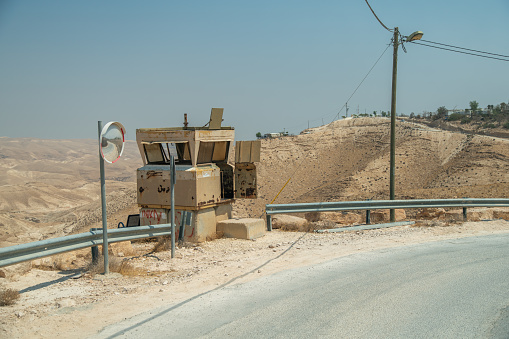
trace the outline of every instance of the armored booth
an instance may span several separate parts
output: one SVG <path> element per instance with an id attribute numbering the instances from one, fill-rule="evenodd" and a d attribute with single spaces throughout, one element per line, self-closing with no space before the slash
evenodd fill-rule
<path id="1" fill-rule="evenodd" d="M 257 198 L 256 181 L 256 167 L 254 162 L 260 161 L 260 141 L 238 142 L 236 146 L 236 162 L 235 167 L 228 162 L 229 156 L 234 140 L 234 127 L 221 127 L 223 109 L 213 109 L 208 127 L 188 127 L 187 122 L 183 128 L 151 128 L 137 129 L 136 136 L 138 147 L 145 165 L 137 170 L 137 198 L 140 209 L 140 224 L 145 225 L 169 223 L 171 204 L 170 184 L 171 178 L 170 155 L 174 156 L 176 166 L 175 205 L 176 226 L 180 224 L 182 211 L 191 211 L 192 217 L 191 224 L 185 228 L 184 238 L 190 241 L 199 242 L 215 235 L 217 222 L 231 218 L 232 204 L 235 198 Z"/>

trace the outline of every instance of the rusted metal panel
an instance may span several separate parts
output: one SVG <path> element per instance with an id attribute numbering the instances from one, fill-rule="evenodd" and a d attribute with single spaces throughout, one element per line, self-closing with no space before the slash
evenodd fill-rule
<path id="1" fill-rule="evenodd" d="M 237 198 L 244 198 L 253 199 L 257 198 L 257 177 L 256 168 L 255 164 L 251 163 L 235 163 L 235 189 L 236 187 L 235 196 Z"/>
<path id="2" fill-rule="evenodd" d="M 153 204 L 168 205 L 171 203 L 170 188 L 170 171 L 165 169 L 159 168 L 162 166 L 153 167 L 149 165 L 137 170 L 137 192 L 138 204 Z"/>
<path id="3" fill-rule="evenodd" d="M 261 146 L 261 141 L 259 140 L 255 141 L 252 141 L 251 144 L 251 162 L 260 162 Z"/>
<path id="4" fill-rule="evenodd" d="M 234 137 L 234 129 L 231 127 L 222 127 L 217 130 L 210 130 L 207 128 L 202 128 L 189 127 L 185 128 L 154 128 L 136 129 L 136 138 L 138 146 L 144 165 L 148 163 L 145 153 L 144 144 L 157 143 L 177 143 L 188 142 L 192 165 L 197 167 L 200 146 L 200 142 L 222 142 L 233 143 Z M 224 145 L 219 146 L 224 148 Z"/>
<path id="5" fill-rule="evenodd" d="M 221 194 L 221 181 L 220 168 L 213 164 L 209 165 L 195 167 L 185 166 L 176 166 L 175 206 L 197 207 L 201 207 L 220 203 L 222 199 Z M 137 170 L 137 192 L 138 204 L 141 206 L 157 206 L 168 207 L 171 205 L 170 184 L 170 166 L 162 165 L 147 165 Z"/>
<path id="6" fill-rule="evenodd" d="M 235 149 L 235 162 L 240 163 L 251 163 L 260 161 L 261 141 L 257 140 L 258 141 L 237 141 Z"/>
<path id="7" fill-rule="evenodd" d="M 158 209 L 154 208 L 140 208 L 140 226 L 162 224 L 170 223 L 168 218 L 169 214 L 167 209 L 159 208 Z"/>
<path id="8" fill-rule="evenodd" d="M 223 112 L 223 108 L 212 108 L 211 113 L 209 125 L 209 129 L 212 130 L 219 130 L 221 127 Z"/>

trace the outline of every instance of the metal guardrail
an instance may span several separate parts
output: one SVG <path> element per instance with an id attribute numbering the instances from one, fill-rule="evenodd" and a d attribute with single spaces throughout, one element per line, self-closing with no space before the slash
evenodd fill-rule
<path id="1" fill-rule="evenodd" d="M 272 223 L 271 218 L 273 214 L 357 210 L 388 209 L 431 208 L 447 208 L 462 207 L 464 216 L 466 216 L 466 208 L 477 207 L 509 207 L 509 199 L 485 199 L 466 198 L 462 199 L 436 199 L 392 200 L 336 202 L 305 203 L 293 204 L 272 204 L 266 205 L 267 223 L 267 230 L 272 231 Z M 11 265 L 44 257 L 103 244 L 103 233 L 100 229 L 83 233 L 12 246 L 0 248 L 0 267 Z M 166 235 L 171 235 L 171 224 L 161 224 L 157 225 L 108 229 L 108 242 L 112 243 Z"/>
<path id="2" fill-rule="evenodd" d="M 292 204 L 270 204 L 266 205 L 267 222 L 267 230 L 272 231 L 272 220 L 271 216 L 274 214 L 281 214 L 315 212 L 335 211 L 356 210 L 391 209 L 431 208 L 463 208 L 463 213 L 466 217 L 466 208 L 479 207 L 509 207 L 509 199 L 501 198 L 491 199 L 461 198 L 463 199 L 423 199 L 401 200 L 378 200 L 335 202 L 304 203 Z"/>
<path id="3" fill-rule="evenodd" d="M 0 267 L 11 265 L 44 257 L 103 244 L 103 230 L 98 230 L 56 238 L 49 239 L 23 244 L 0 248 Z M 171 234 L 171 224 L 158 224 L 160 225 L 143 226 L 114 229 L 108 229 L 107 234 L 109 243 L 161 236 Z"/>

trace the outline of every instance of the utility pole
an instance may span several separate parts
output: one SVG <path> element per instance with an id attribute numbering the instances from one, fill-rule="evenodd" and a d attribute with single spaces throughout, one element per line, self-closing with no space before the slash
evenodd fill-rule
<path id="1" fill-rule="evenodd" d="M 396 122 L 396 94 L 397 72 L 397 68 L 399 40 L 399 30 L 397 26 L 394 29 L 393 45 L 394 43 L 393 62 L 392 87 L 391 112 L 390 149 L 390 200 L 395 200 L 395 146 L 396 140 L 395 136 Z M 395 222 L 395 210 L 390 208 L 390 222 Z"/>

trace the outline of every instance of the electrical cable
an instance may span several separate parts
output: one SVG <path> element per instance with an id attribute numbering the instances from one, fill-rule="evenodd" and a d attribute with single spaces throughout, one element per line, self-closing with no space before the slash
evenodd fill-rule
<path id="1" fill-rule="evenodd" d="M 390 43 L 385 49 L 380 56 L 376 61 L 362 80 L 346 102 L 336 116 L 340 114 L 343 109 L 348 103 L 348 102 L 353 96 L 360 87 L 383 56 L 387 50 L 391 45 Z M 306 158 L 304 156 L 299 162 L 296 167 L 295 171 L 293 172 L 277 194 L 272 200 L 270 204 L 274 203 L 274 202 L 287 185 L 293 177 L 301 167 L 300 166 L 302 163 Z M 334 117 L 334 120 L 330 122 L 332 123 L 335 119 Z"/>
<path id="2" fill-rule="evenodd" d="M 482 55 L 468 52 L 460 51 L 452 49 L 436 46 L 431 45 L 423 43 L 416 41 L 411 41 L 411 43 L 428 47 L 445 50 L 458 53 L 470 55 L 487 58 L 492 59 L 509 62 L 509 59 L 506 59 L 494 57 L 486 55 Z"/>
<path id="3" fill-rule="evenodd" d="M 392 44 L 389 44 L 376 61 L 362 80 L 359 84 L 339 111 L 331 122 L 331 123 L 336 120 L 337 117 L 339 117 L 339 115 L 343 109 L 348 103 L 353 96 L 357 91 L 366 79 L 377 64 L 383 56 L 387 50 L 391 45 Z"/>
<path id="4" fill-rule="evenodd" d="M 509 58 L 509 56 L 505 55 L 498 54 L 487 52 L 476 50 L 460 47 L 446 44 L 434 42 L 422 39 L 418 41 L 421 41 L 434 44 L 450 47 L 458 49 L 468 50 L 469 51 L 487 54 L 491 55 L 498 56 L 506 58 Z"/>
<path id="5" fill-rule="evenodd" d="M 388 27 L 384 25 L 375 13 L 371 6 L 370 5 L 367 0 L 365 0 L 365 1 L 373 14 L 380 24 L 387 30 L 391 32 L 394 31 L 388 28 Z"/>

